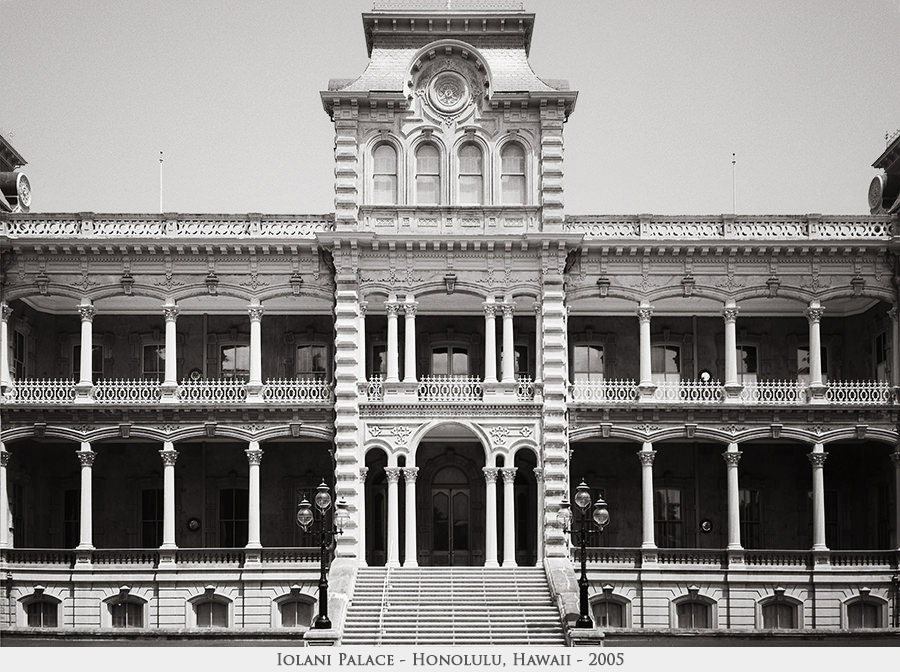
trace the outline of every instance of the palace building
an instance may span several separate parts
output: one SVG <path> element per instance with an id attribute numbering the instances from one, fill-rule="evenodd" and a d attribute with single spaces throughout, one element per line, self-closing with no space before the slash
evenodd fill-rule
<path id="1" fill-rule="evenodd" d="M 518 0 L 377 0 L 363 19 L 370 64 L 358 78 L 330 81 L 320 97 L 335 136 L 333 215 L 29 213 L 30 187 L 16 168 L 25 162 L 5 141 L 1 153 L 5 201 L 0 217 L 2 296 L 0 431 L 0 635 L 6 643 L 228 638 L 238 641 L 305 639 L 309 643 L 664 643 L 682 635 L 697 643 L 767 638 L 876 640 L 898 636 L 900 525 L 898 258 L 900 137 L 878 158 L 866 216 L 743 216 L 576 215 L 564 209 L 564 128 L 578 98 L 565 81 L 537 77 L 528 61 L 534 18 Z M 320 534 L 297 525 L 298 502 L 312 498 L 323 479 L 350 515 L 329 553 L 328 629 L 309 628 L 318 609 Z M 603 530 L 582 520 L 574 495 L 583 479 L 591 500 L 605 499 L 611 519 Z M 591 628 L 579 628 L 580 525 L 588 525 L 586 561 Z M 564 502 L 576 511 L 569 534 L 558 516 Z"/>

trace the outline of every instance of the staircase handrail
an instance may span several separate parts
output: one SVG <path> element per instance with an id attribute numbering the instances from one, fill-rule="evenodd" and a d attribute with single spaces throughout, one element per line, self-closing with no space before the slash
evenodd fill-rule
<path id="1" fill-rule="evenodd" d="M 376 646 L 382 645 L 384 626 L 384 615 L 386 604 L 391 567 L 387 567 L 383 584 L 382 589 L 381 604 L 380 604 Z"/>

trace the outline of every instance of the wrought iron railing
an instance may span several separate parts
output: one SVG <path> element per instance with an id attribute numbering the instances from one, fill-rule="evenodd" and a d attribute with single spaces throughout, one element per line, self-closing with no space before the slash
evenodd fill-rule
<path id="1" fill-rule="evenodd" d="M 124 405 L 135 404 L 149 404 L 158 402 L 161 398 L 161 391 L 160 382 L 156 380 L 148 380 L 139 379 L 135 380 L 103 380 L 95 383 L 90 397 L 98 404 Z"/>
<path id="2" fill-rule="evenodd" d="M 333 386 L 330 382 L 322 379 L 281 379 L 267 381 L 263 388 L 263 398 L 266 402 L 276 404 L 310 404 L 329 403 L 334 400 Z"/>
<path id="3" fill-rule="evenodd" d="M 656 388 L 653 393 L 653 400 L 660 402 L 686 402 L 698 404 L 713 404 L 721 402 L 724 398 L 724 389 L 721 383 L 714 381 L 709 382 L 688 380 L 668 381 L 656 383 Z"/>
<path id="4" fill-rule="evenodd" d="M 423 376 L 420 380 L 418 387 L 418 397 L 420 401 L 463 402 L 480 401 L 483 397 L 483 383 L 479 378 L 472 376 L 465 376 L 439 375 L 437 376 Z"/>
<path id="5" fill-rule="evenodd" d="M 71 404 L 74 400 L 76 383 L 70 380 L 36 379 L 23 379 L 15 382 L 0 399 L 8 403 L 48 405 L 58 405 Z"/>
<path id="6" fill-rule="evenodd" d="M 199 380 L 183 380 L 178 388 L 177 397 L 181 402 L 208 403 L 239 403 L 246 400 L 245 381 L 238 379 L 208 380 L 201 379 Z"/>
<path id="7" fill-rule="evenodd" d="M 632 380 L 599 380 L 597 381 L 577 381 L 569 386 L 570 399 L 574 402 L 597 403 L 636 403 L 639 398 L 639 392 L 636 382 Z"/>
<path id="8" fill-rule="evenodd" d="M 806 403 L 807 399 L 806 387 L 802 382 L 795 380 L 758 380 L 745 382 L 738 398 L 745 403 L 753 403 L 771 405 L 790 405 Z"/>
<path id="9" fill-rule="evenodd" d="M 896 398 L 894 389 L 888 382 L 874 381 L 832 381 L 827 383 L 825 398 L 827 402 L 837 405 L 881 405 L 894 403 Z"/>

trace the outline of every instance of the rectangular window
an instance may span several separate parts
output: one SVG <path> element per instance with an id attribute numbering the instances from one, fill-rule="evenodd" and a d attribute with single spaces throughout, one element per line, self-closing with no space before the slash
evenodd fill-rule
<path id="1" fill-rule="evenodd" d="M 296 374 L 297 378 L 323 380 L 328 377 L 327 363 L 327 346 L 320 344 L 303 344 L 296 347 Z"/>
<path id="2" fill-rule="evenodd" d="M 808 385 L 810 381 L 810 360 L 809 356 L 810 352 L 808 346 L 802 346 L 797 348 L 798 376 L 798 381 Z M 828 363 L 827 350 L 826 346 L 821 346 L 821 361 L 822 383 L 825 384 L 828 380 Z"/>
<path id="3" fill-rule="evenodd" d="M 163 381 L 165 373 L 165 347 L 161 344 L 151 344 L 143 346 L 142 369 L 142 375 L 144 379 Z"/>
<path id="4" fill-rule="evenodd" d="M 27 604 L 26 609 L 27 623 L 28 627 L 37 627 L 54 628 L 58 627 L 58 604 L 45 600 L 40 600 Z"/>
<path id="5" fill-rule="evenodd" d="M 678 548 L 684 546 L 683 533 L 683 518 L 682 493 L 680 489 L 664 487 L 655 488 L 654 498 L 655 532 L 657 545 L 664 548 Z"/>
<path id="6" fill-rule="evenodd" d="M 886 332 L 877 335 L 875 339 L 874 346 L 875 380 L 882 382 L 890 382 L 891 375 L 889 362 L 891 357 L 890 346 L 890 340 Z"/>
<path id="7" fill-rule="evenodd" d="M 246 546 L 248 539 L 248 523 L 249 515 L 248 511 L 249 501 L 247 489 L 233 488 L 219 490 L 219 545 L 224 548 Z"/>
<path id="8" fill-rule="evenodd" d="M 14 329 L 12 341 L 12 369 L 14 380 L 23 380 L 26 376 L 25 366 L 26 356 L 26 343 L 25 334 Z"/>
<path id="9" fill-rule="evenodd" d="M 737 367 L 738 381 L 743 384 L 754 383 L 757 381 L 758 367 L 758 352 L 756 346 L 744 345 L 737 346 Z"/>
<path id="10" fill-rule="evenodd" d="M 382 379 L 386 377 L 387 371 L 387 350 L 385 344 L 375 344 L 371 346 L 371 365 L 370 376 L 380 375 Z"/>
<path id="11" fill-rule="evenodd" d="M 740 488 L 739 493 L 740 526 L 741 534 L 741 541 L 744 548 L 749 549 L 756 549 L 763 548 L 761 525 L 761 511 L 760 494 L 758 490 L 752 489 Z"/>
<path id="12" fill-rule="evenodd" d="M 141 509 L 142 529 L 142 547 L 147 548 L 157 548 L 162 544 L 164 511 L 164 496 L 163 489 L 142 489 Z"/>
<path id="13" fill-rule="evenodd" d="M 432 349 L 432 362 L 431 371 L 432 375 L 469 375 L 469 361 L 468 352 L 466 348 L 455 346 L 443 346 Z"/>
<path id="14" fill-rule="evenodd" d="M 92 345 L 92 381 L 97 382 L 103 378 L 103 354 L 101 345 Z M 80 380 L 81 345 L 73 345 L 73 351 L 72 364 L 73 378 L 76 382 Z"/>
<path id="15" fill-rule="evenodd" d="M 80 542 L 80 490 L 72 489 L 63 491 L 63 529 L 64 535 L 63 544 L 65 548 L 75 548 Z"/>
<path id="16" fill-rule="evenodd" d="M 250 349 L 249 345 L 222 345 L 220 348 L 220 359 L 221 377 L 227 379 L 239 379 L 248 380 L 250 367 Z"/>
<path id="17" fill-rule="evenodd" d="M 680 347 L 673 345 L 658 345 L 651 348 L 651 369 L 652 381 L 657 384 L 667 382 L 679 382 L 681 379 L 681 370 Z"/>
<path id="18" fill-rule="evenodd" d="M 594 344 L 574 345 L 573 351 L 572 374 L 573 382 L 590 381 L 600 381 L 604 379 L 604 351 L 603 346 Z"/>

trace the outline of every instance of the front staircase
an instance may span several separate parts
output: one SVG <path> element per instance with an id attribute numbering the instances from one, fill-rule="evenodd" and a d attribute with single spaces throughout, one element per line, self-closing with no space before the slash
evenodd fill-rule
<path id="1" fill-rule="evenodd" d="M 394 569 L 379 568 L 359 568 L 352 602 L 348 609 L 341 644 L 349 645 L 566 645 L 557 607 L 553 603 L 544 570 L 540 568 L 433 567 Z"/>

